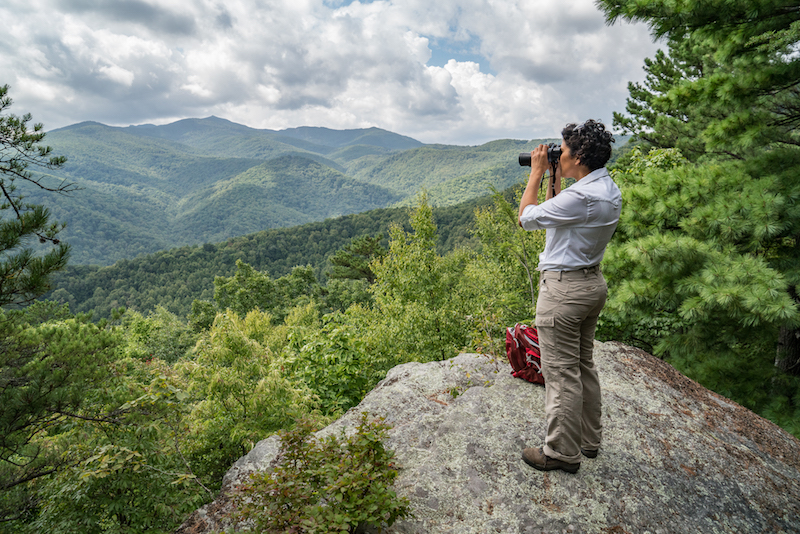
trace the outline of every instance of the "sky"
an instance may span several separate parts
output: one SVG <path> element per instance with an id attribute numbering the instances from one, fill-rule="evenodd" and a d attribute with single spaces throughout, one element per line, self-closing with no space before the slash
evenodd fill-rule
<path id="1" fill-rule="evenodd" d="M 502 138 L 527 139 L 558 136 L 564 124 L 594 118 L 612 126 L 612 111 L 624 111 L 628 82 L 644 80 L 643 61 L 658 49 L 645 25 L 618 23 L 609 26 L 592 0 L 1 0 L 0 5 L 0 85 L 9 84 L 13 105 L 5 112 L 20 115 L 29 112 L 47 131 L 84 121 L 97 121 L 108 125 L 163 124 L 186 118 L 220 117 L 255 128 L 276 129 L 317 126 L 339 129 L 378 127 L 429 143 L 476 145 Z"/>

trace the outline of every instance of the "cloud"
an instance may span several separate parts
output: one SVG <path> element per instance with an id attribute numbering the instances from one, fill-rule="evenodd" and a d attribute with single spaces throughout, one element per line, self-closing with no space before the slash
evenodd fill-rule
<path id="1" fill-rule="evenodd" d="M 344 128 L 377 126 L 431 142 L 475 144 L 502 137 L 530 138 L 557 135 L 565 122 L 599 117 L 610 123 L 612 110 L 624 109 L 628 80 L 641 80 L 643 59 L 655 53 L 645 26 L 607 25 L 591 0 L 437 0 L 379 0 L 371 2 L 339 0 L 170 0 L 5 0 L 0 8 L 5 31 L 0 33 L 0 83 L 10 83 L 15 113 L 30 112 L 49 129 L 85 120 L 123 125 L 217 115 L 258 128 L 281 128 L 305 125 Z"/>
<path id="2" fill-rule="evenodd" d="M 194 19 L 180 11 L 171 9 L 169 5 L 162 5 L 151 3 L 141 0 L 60 0 L 58 5 L 62 13 L 90 17 L 94 16 L 98 22 L 132 24 L 138 25 L 155 33 L 179 34 L 192 34 L 196 29 Z"/>

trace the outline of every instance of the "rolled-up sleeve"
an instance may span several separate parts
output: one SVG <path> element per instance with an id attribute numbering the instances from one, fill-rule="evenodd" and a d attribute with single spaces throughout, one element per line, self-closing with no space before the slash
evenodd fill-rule
<path id="1" fill-rule="evenodd" d="M 588 215 L 586 200 L 583 194 L 567 189 L 555 197 L 539 205 L 529 205 L 524 208 L 519 220 L 524 230 L 535 230 L 560 227 L 580 226 L 586 224 Z"/>

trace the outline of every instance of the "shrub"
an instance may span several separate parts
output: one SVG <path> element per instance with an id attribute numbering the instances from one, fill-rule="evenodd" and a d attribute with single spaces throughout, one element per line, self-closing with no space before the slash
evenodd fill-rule
<path id="1" fill-rule="evenodd" d="M 282 371 L 283 362 L 260 342 L 272 343 L 276 328 L 271 323 L 271 315 L 254 309 L 242 319 L 234 312 L 218 315 L 211 329 L 201 335 L 190 357 L 176 364 L 175 369 L 187 384 L 187 390 L 194 400 L 189 420 L 190 440 L 187 457 L 194 467 L 195 472 L 207 486 L 218 489 L 224 474 L 233 462 L 246 453 L 260 440 L 278 430 L 291 427 L 297 417 L 311 413 L 313 401 L 309 398 L 307 389 L 284 375 Z"/>
<path id="2" fill-rule="evenodd" d="M 397 497 L 392 485 L 398 471 L 393 461 L 394 453 L 384 447 L 383 442 L 389 427 L 381 422 L 369 420 L 367 414 L 363 412 L 357 431 L 348 438 L 343 432 L 340 438 L 333 436 L 320 440 L 312 439 L 313 425 L 306 421 L 299 422 L 293 431 L 281 433 L 281 464 L 272 471 L 253 475 L 251 485 L 245 488 L 237 498 L 237 520 L 253 521 L 256 532 L 277 533 L 353 533 L 361 523 L 379 527 L 390 526 L 398 519 L 407 517 L 410 513 L 408 499 Z"/>

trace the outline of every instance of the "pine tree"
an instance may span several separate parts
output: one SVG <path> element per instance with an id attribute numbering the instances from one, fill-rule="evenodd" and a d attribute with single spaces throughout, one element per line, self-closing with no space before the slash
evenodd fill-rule
<path id="1" fill-rule="evenodd" d="M 609 284 L 609 299 L 601 318 L 598 337 L 631 343 L 666 359 L 693 379 L 775 421 L 796 434 L 800 433 L 800 381 L 791 365 L 776 366 L 776 346 L 783 333 L 794 329 L 800 320 L 800 311 L 794 298 L 800 258 L 794 237 L 800 224 L 800 184 L 795 177 L 800 164 L 800 152 L 793 150 L 769 155 L 770 169 L 762 175 L 757 172 L 766 167 L 764 159 L 699 165 L 685 161 L 675 149 L 655 149 L 646 155 L 638 148 L 632 152 L 626 164 L 615 169 L 615 178 L 623 193 L 623 211 L 617 231 L 602 266 Z"/>
<path id="2" fill-rule="evenodd" d="M 621 0 L 598 0 L 610 23 L 619 19 L 647 22 L 656 37 L 665 39 L 668 50 L 646 63 L 647 78 L 644 85 L 631 84 L 626 116 L 616 114 L 615 122 L 652 146 L 663 148 L 679 148 L 689 159 L 706 164 L 682 175 L 687 184 L 671 181 L 674 173 L 655 174 L 649 179 L 672 183 L 650 199 L 653 204 L 671 208 L 654 218 L 622 221 L 617 244 L 634 228 L 654 238 L 667 228 L 665 220 L 675 220 L 671 238 L 675 256 L 691 255 L 698 244 L 683 240 L 697 233 L 689 225 L 697 223 L 708 232 L 699 241 L 719 250 L 734 271 L 747 273 L 754 261 L 780 276 L 786 289 L 772 289 L 793 301 L 793 310 L 773 336 L 772 345 L 778 367 L 800 377 L 800 334 L 795 317 L 800 306 L 800 225 L 795 207 L 800 199 L 797 177 L 800 173 L 800 134 L 800 57 L 796 52 L 800 36 L 800 6 L 786 0 L 690 0 L 685 2 Z M 723 295 L 714 278 L 706 278 L 704 290 L 694 298 L 711 301 Z M 724 176 L 716 166 L 726 159 L 742 160 L 743 166 L 723 167 Z M 649 242 L 653 249 L 641 249 L 640 261 L 657 249 L 656 241 Z M 719 311 L 728 318 L 736 316 L 737 311 L 729 305 Z M 710 190 L 686 186 L 702 181 Z M 648 273 L 654 278 L 671 276 L 675 273 Z M 672 314 L 667 321 L 674 326 L 677 318 Z M 683 218 L 673 219 L 672 213 L 681 213 Z M 692 315 L 684 309 L 684 319 Z M 686 207 L 697 210 L 686 214 Z M 734 184 L 725 180 L 735 176 Z"/>
<path id="3" fill-rule="evenodd" d="M 69 253 L 69 247 L 58 240 L 57 235 L 64 225 L 49 222 L 50 214 L 45 207 L 24 202 L 25 195 L 18 189 L 18 185 L 23 184 L 55 193 L 68 193 L 76 189 L 74 185 L 47 175 L 37 176 L 29 170 L 30 165 L 52 170 L 61 167 L 66 161 L 65 156 L 51 156 L 52 148 L 41 144 L 45 136 L 42 123 L 38 123 L 29 129 L 30 113 L 20 117 L 4 113 L 12 104 L 12 99 L 8 96 L 9 86 L 0 87 L 0 274 L 0 306 L 29 302 L 49 290 L 49 275 L 65 267 Z M 38 254 L 30 245 L 32 240 L 38 240 L 41 244 L 50 243 L 57 247 L 44 254 Z"/>
<path id="4" fill-rule="evenodd" d="M 740 158 L 769 145 L 799 145 L 797 128 L 800 123 L 800 58 L 795 50 L 800 36 L 800 6 L 790 0 L 691 0 L 683 2 L 664 0 L 597 0 L 610 23 L 620 19 L 643 22 L 650 26 L 655 37 L 665 39 L 669 55 L 660 53 L 645 66 L 648 76 L 644 86 L 632 84 L 628 108 L 629 118 L 617 115 L 618 123 L 660 147 L 679 147 L 689 159 L 702 152 L 717 152 Z M 696 145 L 689 151 L 680 141 L 691 141 Z M 668 132 L 677 128 L 678 138 L 670 137 Z"/>
<path id="5" fill-rule="evenodd" d="M 113 334 L 93 324 L 71 319 L 30 326 L 19 313 L 6 313 L 0 310 L 0 524 L 26 515 L 36 505 L 35 480 L 56 472 L 78 460 L 73 452 L 58 441 L 58 435 L 68 427 L 70 420 L 110 420 L 114 416 L 98 413 L 86 400 L 108 376 L 108 362 L 118 341 Z"/>
<path id="6" fill-rule="evenodd" d="M 29 127 L 32 115 L 17 116 L 5 113 L 12 104 L 8 85 L 0 86 L 0 524 L 16 519 L 23 519 L 36 505 L 36 494 L 30 489 L 37 479 L 53 473 L 75 461 L 74 456 L 46 437 L 59 434 L 66 418 L 95 417 L 82 412 L 87 389 L 101 381 L 107 370 L 104 365 L 115 342 L 109 334 L 96 326 L 58 314 L 50 319 L 19 311 L 19 307 L 39 297 L 49 289 L 49 276 L 66 265 L 70 248 L 56 237 L 64 225 L 49 222 L 49 211 L 44 206 L 27 203 L 19 185 L 57 193 L 67 193 L 75 189 L 73 185 L 45 174 L 36 175 L 28 169 L 32 166 L 50 170 L 62 167 L 67 158 L 51 155 L 51 148 L 42 144 L 45 134 L 41 123 Z M 45 252 L 34 250 L 35 241 L 57 247 Z"/>
<path id="7" fill-rule="evenodd" d="M 352 279 L 357 280 L 364 279 L 370 284 L 374 283 L 376 278 L 370 266 L 372 261 L 386 256 L 387 250 L 380 244 L 383 239 L 383 233 L 376 236 L 370 236 L 366 235 L 357 237 L 333 255 L 329 260 L 333 267 L 326 274 L 329 279 Z"/>

